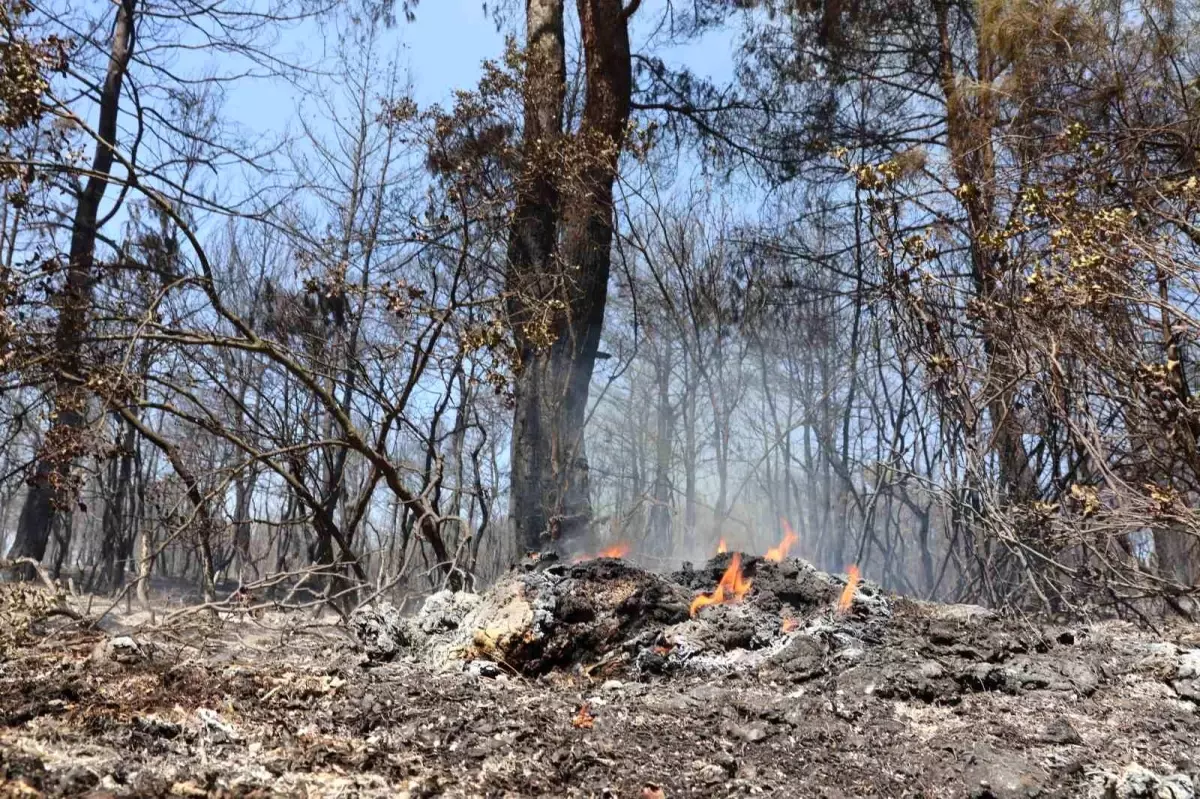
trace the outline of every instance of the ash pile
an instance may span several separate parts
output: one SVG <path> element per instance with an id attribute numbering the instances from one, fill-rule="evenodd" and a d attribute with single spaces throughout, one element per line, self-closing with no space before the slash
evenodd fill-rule
<path id="1" fill-rule="evenodd" d="M 738 670 L 803 681 L 862 659 L 867 651 L 882 644 L 893 616 L 893 602 L 875 584 L 852 575 L 825 574 L 804 561 L 722 553 L 697 569 L 689 564 L 675 574 L 661 575 L 609 556 L 569 564 L 544 557 L 517 567 L 484 594 L 441 592 L 429 597 L 417 613 L 406 617 L 387 605 L 359 610 L 351 619 L 353 631 L 370 661 L 417 661 L 443 670 L 464 670 L 482 675 L 570 673 L 595 679 L 622 677 L 632 679 L 689 674 L 714 675 Z"/>
<path id="2" fill-rule="evenodd" d="M 1200 705 L 1200 633 L 1187 632 L 1174 643 L 1146 643 L 1125 623 L 1059 625 L 1005 617 L 978 606 L 929 603 L 887 595 L 870 579 L 821 572 L 804 560 L 723 552 L 698 568 L 689 566 L 669 575 L 654 573 L 612 556 L 566 564 L 548 557 L 521 565 L 482 594 L 441 592 L 429 597 L 415 614 L 406 615 L 387 605 L 360 609 L 350 623 L 369 664 L 408 662 L 441 672 L 465 672 L 484 677 L 573 677 L 593 681 L 642 681 L 678 677 L 750 676 L 778 684 L 810 683 L 834 695 L 948 706 L 960 704 L 968 695 L 1056 695 L 1075 702 L 1094 696 L 1118 660 L 1134 673 L 1152 675 L 1156 691 L 1193 714 Z"/>

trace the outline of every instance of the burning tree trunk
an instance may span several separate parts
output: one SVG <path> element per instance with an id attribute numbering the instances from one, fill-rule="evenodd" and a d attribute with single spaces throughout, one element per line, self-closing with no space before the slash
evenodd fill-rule
<path id="1" fill-rule="evenodd" d="M 509 237 L 506 275 L 510 310 L 520 361 L 515 390 L 516 403 L 512 443 L 511 513 L 519 546 L 539 550 L 547 533 L 552 540 L 575 539 L 584 532 L 591 515 L 583 437 L 585 410 L 603 322 L 611 257 L 613 188 L 620 148 L 628 121 L 632 80 L 627 22 L 637 3 L 622 9 L 619 0 L 577 0 L 586 65 L 586 99 L 580 129 L 569 136 L 562 130 L 566 81 L 562 0 L 527 0 L 527 70 L 522 172 Z"/>
<path id="2" fill-rule="evenodd" d="M 70 502 L 75 491 L 71 484 L 70 465 L 82 451 L 81 439 L 86 420 L 87 391 L 79 382 L 82 370 L 82 349 L 92 305 L 92 289 L 99 209 L 108 184 L 113 163 L 121 89 L 133 47 L 136 0 L 122 0 L 117 5 L 108 66 L 99 99 L 97 138 L 90 176 L 79 195 L 72 230 L 65 283 L 57 297 L 58 322 L 55 334 L 53 367 L 57 374 L 53 421 L 42 448 L 18 522 L 16 538 L 9 553 L 10 559 L 26 557 L 41 561 L 59 511 Z"/>

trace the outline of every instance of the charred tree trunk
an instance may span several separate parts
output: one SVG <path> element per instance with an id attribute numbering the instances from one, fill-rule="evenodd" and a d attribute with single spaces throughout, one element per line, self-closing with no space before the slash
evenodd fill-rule
<path id="1" fill-rule="evenodd" d="M 177 447 L 158 434 L 140 420 L 129 409 L 120 409 L 120 413 L 128 424 L 166 456 L 173 469 L 184 486 L 186 494 L 195 512 L 194 526 L 198 529 L 198 538 L 201 560 L 201 585 L 205 604 L 215 603 L 215 563 L 212 547 L 212 538 L 216 532 L 217 526 L 210 510 L 208 501 L 202 490 L 199 478 L 190 468 Z"/>
<path id="2" fill-rule="evenodd" d="M 1195 585 L 1200 579 L 1200 539 L 1185 530 L 1172 525 L 1154 527 L 1154 548 L 1159 571 L 1162 576 L 1184 586 Z M 1158 266 L 1156 278 L 1162 308 L 1160 321 L 1163 351 L 1166 363 L 1174 366 L 1168 369 L 1168 382 L 1181 407 L 1192 407 L 1193 393 L 1187 377 L 1189 364 L 1184 350 L 1180 345 L 1181 336 L 1176 332 L 1174 315 L 1167 310 L 1171 307 L 1169 277 L 1162 268 Z M 1184 461 L 1195 475 L 1200 476 L 1200 425 L 1193 420 L 1177 428 L 1176 435 Z"/>
<path id="3" fill-rule="evenodd" d="M 252 536 L 251 503 L 257 481 L 257 471 L 253 466 L 248 468 L 246 473 L 240 476 L 235 483 L 235 503 L 233 525 L 233 536 L 234 552 L 239 561 L 238 582 L 245 582 L 247 570 L 253 574 L 253 579 L 257 581 L 260 577 L 258 568 L 253 558 L 251 547 Z"/>
<path id="4" fill-rule="evenodd" d="M 655 360 L 657 398 L 655 457 L 655 473 L 653 489 L 653 502 L 649 517 L 649 529 L 652 551 L 665 555 L 673 551 L 673 542 L 671 538 L 671 491 L 670 474 L 674 428 L 674 414 L 670 399 L 671 347 L 670 342 L 664 341 L 659 345 L 663 348 Z"/>
<path id="5" fill-rule="evenodd" d="M 547 536 L 559 546 L 585 534 L 591 514 L 583 430 L 588 394 L 604 316 L 611 259 L 613 183 L 629 113 L 632 80 L 627 21 L 634 8 L 622 9 L 619 0 L 577 0 L 585 59 L 585 104 L 580 129 L 568 137 L 562 128 L 566 81 L 562 0 L 527 0 L 527 70 L 522 171 L 508 245 L 506 273 L 510 312 L 520 361 L 515 388 L 515 406 L 511 458 L 511 513 L 518 547 L 541 550 Z"/>
<path id="6" fill-rule="evenodd" d="M 102 587 L 108 590 L 118 589 L 123 581 L 132 541 L 132 526 L 129 508 L 133 486 L 133 475 L 135 435 L 135 429 L 122 419 L 118 419 L 120 426 L 118 430 L 117 452 L 110 464 L 108 479 L 109 495 L 105 503 L 102 522 L 101 562 L 102 566 Z"/>
<path id="7" fill-rule="evenodd" d="M 684 475 L 684 546 L 689 553 L 696 544 L 697 512 L 698 508 L 697 491 L 698 454 L 697 433 L 698 397 L 685 357 L 684 362 L 684 396 L 681 404 L 684 439 L 683 443 Z"/>
<path id="8" fill-rule="evenodd" d="M 114 159 L 120 96 L 134 43 L 136 0 L 121 0 L 117 5 L 108 66 L 100 95 L 96 143 L 90 175 L 78 197 L 69 250 L 66 279 L 55 301 L 58 317 L 52 366 L 56 374 L 53 421 L 43 444 L 18 521 L 16 537 L 9 554 L 10 559 L 26 557 L 41 561 L 61 510 L 69 506 L 76 489 L 71 484 L 71 464 L 81 452 L 88 394 L 80 381 L 83 348 L 91 310 L 98 214 Z"/>
<path id="9" fill-rule="evenodd" d="M 565 62 L 562 0 L 527 0 L 527 65 L 523 139 L 524 162 L 509 237 L 505 279 L 510 292 L 509 308 L 520 356 L 520 370 L 516 378 L 514 420 L 511 453 L 511 514 L 518 547 L 539 550 L 554 506 L 546 496 L 554 480 L 551 459 L 551 437 L 557 428 L 552 395 L 556 386 L 570 386 L 568 343 L 561 335 L 546 349 L 533 339 L 536 305 L 555 292 L 546 289 L 553 285 L 559 206 L 558 179 L 553 175 L 549 150 L 561 145 L 565 91 Z"/>

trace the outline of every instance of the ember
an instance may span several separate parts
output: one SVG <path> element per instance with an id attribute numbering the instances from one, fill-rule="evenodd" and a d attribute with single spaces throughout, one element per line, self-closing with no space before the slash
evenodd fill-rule
<path id="1" fill-rule="evenodd" d="M 851 565 L 847 571 L 847 583 L 839 598 L 837 606 L 837 612 L 843 614 L 849 611 L 855 595 L 860 578 L 859 568 L 855 565 Z"/>
<path id="2" fill-rule="evenodd" d="M 767 561 L 780 562 L 786 557 L 791 546 L 798 542 L 798 537 L 786 519 L 780 519 L 784 532 L 784 536 L 778 547 L 769 548 L 764 557 Z"/>
<path id="3" fill-rule="evenodd" d="M 743 576 L 741 568 L 741 553 L 734 553 L 728 567 L 724 573 L 715 591 L 711 594 L 700 594 L 695 597 L 690 606 L 689 611 L 690 615 L 695 617 L 701 608 L 712 604 L 739 603 L 751 589 L 752 581 Z"/>

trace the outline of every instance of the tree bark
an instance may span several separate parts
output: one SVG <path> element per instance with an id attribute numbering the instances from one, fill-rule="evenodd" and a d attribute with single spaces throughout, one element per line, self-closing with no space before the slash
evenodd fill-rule
<path id="1" fill-rule="evenodd" d="M 670 554 L 674 549 L 671 526 L 671 470 L 673 451 L 674 429 L 674 415 L 670 395 L 671 357 L 671 343 L 664 340 L 659 342 L 660 350 L 654 359 L 657 408 L 656 413 L 655 470 L 653 489 L 653 502 L 649 516 L 650 547 L 653 552 L 664 555 Z"/>
<path id="2" fill-rule="evenodd" d="M 506 273 L 510 313 L 519 357 L 511 454 L 511 515 L 518 548 L 540 551 L 549 540 L 564 551 L 585 534 L 591 515 L 583 431 L 589 389 L 603 322 L 611 258 L 613 191 L 619 153 L 629 115 L 632 80 L 627 22 L 634 6 L 624 10 L 618 0 L 577 0 L 585 60 L 585 102 L 580 129 L 569 136 L 563 132 L 563 105 L 566 87 L 562 0 L 527 0 L 527 70 L 522 169 L 508 247 Z"/>
<path id="3" fill-rule="evenodd" d="M 997 253 L 987 238 L 996 227 L 995 210 L 996 159 L 992 139 L 997 122 L 995 102 L 987 92 L 979 93 L 972 106 L 957 86 L 949 21 L 949 3 L 944 0 L 933 0 L 939 39 L 939 75 L 946 106 L 947 143 L 954 171 L 962 189 L 962 204 L 967 215 L 972 276 L 975 292 L 980 299 L 1002 305 L 998 292 Z M 1011 357 L 1003 344 L 1003 330 L 983 329 L 982 336 L 987 365 L 986 410 L 992 423 L 992 445 L 997 458 L 1000 482 L 1007 499 L 1016 503 L 1031 501 L 1038 493 L 1037 478 L 1012 411 L 1015 391 L 1010 387 Z M 988 87 L 993 79 L 993 58 L 987 47 L 980 41 L 977 55 L 979 84 Z"/>
<path id="4" fill-rule="evenodd" d="M 194 509 L 195 515 L 194 525 L 197 529 L 201 561 L 201 584 L 204 602 L 210 605 L 215 602 L 215 565 L 212 547 L 212 538 L 218 528 L 209 507 L 209 503 L 201 488 L 200 479 L 191 469 L 177 447 L 152 430 L 137 417 L 132 410 L 123 408 L 118 411 L 129 425 L 164 454 L 184 486 L 186 494 Z"/>
<path id="5" fill-rule="evenodd" d="M 100 95 L 97 137 L 90 176 L 79 195 L 72 228 L 66 279 L 56 299 L 58 316 L 52 368 L 57 372 L 53 420 L 39 455 L 19 517 L 16 537 L 8 558 L 26 557 L 40 561 L 45 554 L 49 537 L 60 511 L 69 506 L 76 492 L 71 482 L 71 463 L 82 451 L 82 434 L 86 421 L 87 391 L 80 382 L 82 351 L 91 313 L 98 214 L 113 163 L 121 91 L 134 43 L 136 0 L 120 0 L 117 6 L 108 66 Z"/>
<path id="6" fill-rule="evenodd" d="M 107 590 L 114 590 L 120 587 L 123 580 L 132 537 L 128 506 L 133 486 L 134 442 L 134 427 L 118 417 L 116 451 L 108 467 L 108 495 L 105 501 L 102 520 L 102 538 L 100 556 L 102 567 L 102 587 Z"/>

